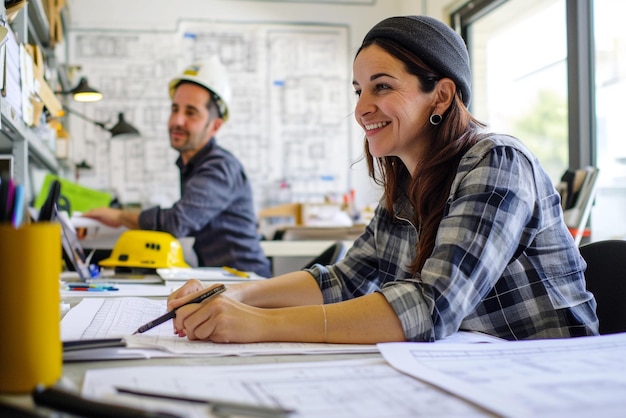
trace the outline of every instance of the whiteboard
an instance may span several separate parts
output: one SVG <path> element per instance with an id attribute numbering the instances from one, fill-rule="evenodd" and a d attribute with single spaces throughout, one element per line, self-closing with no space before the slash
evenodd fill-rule
<path id="1" fill-rule="evenodd" d="M 167 128 L 170 106 L 167 83 L 191 63 L 211 55 L 218 55 L 229 71 L 233 93 L 229 120 L 216 136 L 218 143 L 235 154 L 242 162 L 253 185 L 256 209 L 288 201 L 319 202 L 328 194 L 340 196 L 349 189 L 350 146 L 353 98 L 350 82 L 351 60 L 347 27 L 342 25 L 239 23 L 204 21 L 180 21 L 176 31 L 77 29 L 69 33 L 69 62 L 80 65 L 80 75 L 88 77 L 90 85 L 104 93 L 104 101 L 86 104 L 71 102 L 72 108 L 110 128 L 117 122 L 117 112 L 123 112 L 126 120 L 142 132 L 139 138 L 111 137 L 108 132 L 71 114 L 69 119 L 73 157 L 77 161 L 86 160 L 94 169 L 79 172 L 79 182 L 86 186 L 111 191 L 125 204 L 137 203 L 145 207 L 156 204 L 167 206 L 179 198 L 179 173 L 174 163 L 178 154 L 170 148 Z M 286 182 L 290 188 L 278 190 L 280 182 Z"/>

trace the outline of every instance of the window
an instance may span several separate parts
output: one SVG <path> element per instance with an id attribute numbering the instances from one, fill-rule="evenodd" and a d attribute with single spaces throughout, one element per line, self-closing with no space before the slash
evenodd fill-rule
<path id="1" fill-rule="evenodd" d="M 474 20 L 464 28 L 473 69 L 473 84 L 472 113 L 480 120 L 487 123 L 492 131 L 510 134 L 518 138 L 531 149 L 556 184 L 568 166 L 567 63 L 566 11 L 564 0 L 509 0 Z"/>
<path id="2" fill-rule="evenodd" d="M 623 128 L 623 99 L 626 95 L 626 32 L 623 28 L 623 18 L 626 14 L 626 3 L 622 0 L 471 0 L 452 13 L 452 21 L 466 40 L 472 61 L 473 85 L 472 113 L 494 130 L 512 134 L 528 145 L 556 183 L 565 169 L 591 164 L 600 168 L 597 193 L 591 216 L 591 240 L 626 239 L 626 134 Z"/>
<path id="3" fill-rule="evenodd" d="M 626 13 L 626 3 L 622 0 L 595 0 L 593 13 L 594 19 L 595 73 L 596 131 L 596 145 L 597 165 L 600 169 L 600 183 L 595 206 L 592 213 L 592 226 L 593 240 L 615 238 L 626 239 L 626 129 L 624 129 L 624 102 L 626 95 L 626 32 L 623 27 L 623 20 Z"/>

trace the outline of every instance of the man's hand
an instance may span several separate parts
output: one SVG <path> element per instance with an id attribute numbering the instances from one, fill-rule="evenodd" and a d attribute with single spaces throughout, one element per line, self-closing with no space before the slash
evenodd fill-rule
<path id="1" fill-rule="evenodd" d="M 106 207 L 99 208 L 93 209 L 81 215 L 84 217 L 96 220 L 107 226 L 115 228 L 123 226 L 133 229 L 138 229 L 139 213 L 130 212 L 119 209 Z"/>

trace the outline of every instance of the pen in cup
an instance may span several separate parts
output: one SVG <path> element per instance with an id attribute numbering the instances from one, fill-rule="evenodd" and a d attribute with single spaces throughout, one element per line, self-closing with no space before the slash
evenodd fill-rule
<path id="1" fill-rule="evenodd" d="M 139 327 L 133 334 L 143 333 L 175 317 L 177 308 L 174 309 L 159 317 Z M 195 303 L 199 303 L 203 301 L 219 294 L 225 291 L 226 287 L 223 285 L 219 285 L 212 288 L 206 292 L 180 306 L 184 306 Z"/>

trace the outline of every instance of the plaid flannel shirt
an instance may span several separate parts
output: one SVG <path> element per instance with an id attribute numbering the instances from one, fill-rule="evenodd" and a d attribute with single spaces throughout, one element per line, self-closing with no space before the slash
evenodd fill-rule
<path id="1" fill-rule="evenodd" d="M 449 195 L 432 254 L 427 260 L 420 274 L 412 276 L 406 267 L 414 258 L 419 233 L 413 222 L 414 211 L 407 200 L 395 205 L 396 218 L 379 206 L 370 224 L 341 261 L 332 266 L 317 265 L 308 270 L 318 281 L 326 304 L 341 301 L 378 291 L 383 294 L 398 316 L 408 341 L 435 341 L 460 330 L 479 331 L 509 340 L 573 337 L 598 334 L 598 322 L 595 312 L 595 298 L 585 289 L 584 272 L 586 266 L 563 220 L 559 195 L 534 156 L 518 140 L 505 136 L 491 136 L 472 147 L 462 158 Z"/>

